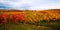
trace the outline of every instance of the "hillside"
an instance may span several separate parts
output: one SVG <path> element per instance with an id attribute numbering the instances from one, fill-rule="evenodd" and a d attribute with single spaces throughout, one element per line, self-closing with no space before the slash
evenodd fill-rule
<path id="1" fill-rule="evenodd" d="M 60 19 L 60 9 L 50 9 L 48 10 L 41 11 L 33 10 L 0 10 L 0 14 L 4 13 L 9 15 L 12 14 L 25 14 L 26 15 L 26 19 L 29 21 L 34 21 L 47 20 L 53 20 Z"/>
<path id="2" fill-rule="evenodd" d="M 22 29 L 22 30 L 25 30 L 26 29 L 27 30 L 27 29 L 30 30 L 31 29 L 31 30 L 45 30 L 45 29 L 48 30 L 48 29 L 51 30 L 51 29 L 54 29 L 55 30 L 55 29 L 60 29 L 60 10 L 52 9 L 53 10 L 49 9 L 49 10 L 37 11 L 37 10 L 0 10 L 0 23 L 1 25 L 0 25 L 1 26 L 0 29 L 2 29 L 3 25 L 5 29 L 6 26 L 7 25 L 7 28 L 8 30 L 18 30 L 19 29 L 19 30 Z M 34 28 L 35 26 L 36 28 Z M 7 23 L 6 23 L 7 22 Z M 1 23 L 2 23 L 2 24 Z M 4 25 L 5 24 L 5 25 Z M 26 28 L 25 27 L 26 27 Z M 47 29 L 46 28 L 47 28 Z"/>

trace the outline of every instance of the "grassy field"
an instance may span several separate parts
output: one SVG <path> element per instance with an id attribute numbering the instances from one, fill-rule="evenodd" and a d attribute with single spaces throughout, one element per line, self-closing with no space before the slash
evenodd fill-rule
<path id="1" fill-rule="evenodd" d="M 60 30 L 60 23 L 54 22 L 41 22 L 36 25 L 34 24 L 14 24 L 8 23 L 7 26 L 7 30 Z"/>
<path id="2" fill-rule="evenodd" d="M 6 30 L 60 30 L 60 23 L 58 22 L 40 22 L 37 24 L 26 24 L 20 23 L 22 24 L 17 24 L 7 23 L 7 27 Z M 0 30 L 4 30 L 4 29 L 3 25 L 0 25 Z"/>
<path id="3" fill-rule="evenodd" d="M 25 24 L 8 24 L 7 29 L 8 30 L 51 30 L 53 29 L 48 27 L 42 26 L 38 26 Z"/>

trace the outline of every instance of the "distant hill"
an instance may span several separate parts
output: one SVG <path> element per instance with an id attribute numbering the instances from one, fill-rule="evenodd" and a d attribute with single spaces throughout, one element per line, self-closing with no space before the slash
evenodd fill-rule
<path id="1" fill-rule="evenodd" d="M 0 11 L 34 11 L 34 10 L 21 10 L 9 9 L 0 9 Z M 44 11 L 60 11 L 60 9 L 46 9 L 48 10 L 43 10 Z M 36 11 L 38 10 L 35 10 L 35 12 Z M 40 10 L 39 9 L 39 11 L 40 11 Z M 42 10 L 41 10 L 41 11 L 42 11 Z"/>

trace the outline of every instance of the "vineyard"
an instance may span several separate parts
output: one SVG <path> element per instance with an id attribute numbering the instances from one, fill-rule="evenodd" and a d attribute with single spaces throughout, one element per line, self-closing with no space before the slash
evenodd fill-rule
<path id="1" fill-rule="evenodd" d="M 60 11 L 57 10 L 33 11 L 33 10 L 27 10 L 27 11 L 20 10 L 19 12 L 17 9 L 16 11 L 9 10 L 9 11 L 4 11 L 4 10 L 2 10 L 0 11 L 0 26 L 3 26 L 4 29 L 9 29 L 9 28 L 7 28 L 7 25 L 8 27 L 12 24 L 14 26 L 14 24 L 17 24 L 18 27 L 19 25 L 22 26 L 21 24 L 25 24 L 23 25 L 24 26 L 26 27 L 26 26 L 32 25 L 33 26 L 34 25 L 34 26 L 43 26 L 43 25 L 46 26 L 47 25 L 47 26 L 49 25 L 50 26 L 52 24 L 60 23 Z M 37 29 L 35 28 L 37 30 L 37 29 L 40 29 L 41 27 L 37 28 Z M 29 24 L 29 25 L 26 25 L 26 24 Z M 45 25 L 45 24 L 47 24 Z M 8 26 L 8 25 L 10 25 Z M 56 27 L 54 26 L 54 27 Z M 1 28 L 1 27 L 0 27 Z M 21 27 L 20 27 L 21 28 Z M 32 28 L 32 27 L 31 27 Z M 48 27 L 49 28 L 49 27 Z M 12 29 L 11 29 L 12 30 Z M 29 29 L 28 29 L 29 30 Z M 42 29 L 41 30 L 42 30 Z"/>

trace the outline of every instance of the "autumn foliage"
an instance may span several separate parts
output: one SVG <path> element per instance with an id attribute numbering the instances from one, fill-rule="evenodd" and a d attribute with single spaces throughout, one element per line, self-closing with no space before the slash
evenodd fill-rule
<path id="1" fill-rule="evenodd" d="M 2 11 L 1 15 L 0 13 L 0 17 L 1 21 L 0 19 L 1 22 L 6 22 L 8 20 L 12 22 L 13 23 L 26 22 L 36 22 L 46 20 L 47 21 L 60 19 L 60 12 L 59 14 L 60 11 L 55 11 L 51 10 L 47 11 L 49 10 L 43 11 L 34 11 L 30 10 L 32 11 L 28 10 L 30 11 Z"/>
<path id="2" fill-rule="evenodd" d="M 26 19 L 26 17 L 24 13 L 19 13 L 21 14 L 13 14 L 9 15 L 10 22 L 11 21 L 14 23 L 18 23 L 18 21 L 25 21 Z"/>
<path id="3" fill-rule="evenodd" d="M 0 13 L 0 24 L 3 24 L 4 29 L 6 29 L 7 17 L 7 15 L 2 13 L 1 15 Z"/>

